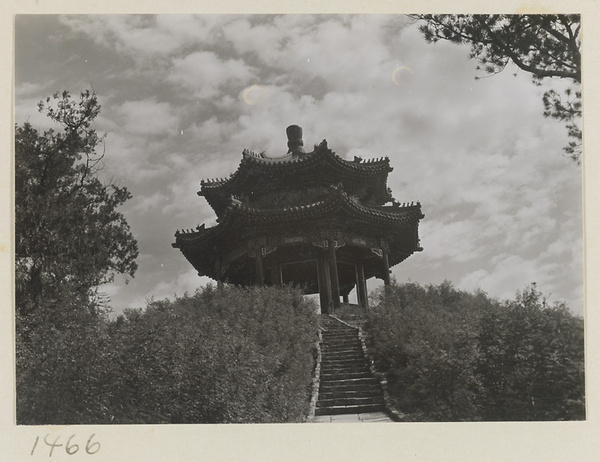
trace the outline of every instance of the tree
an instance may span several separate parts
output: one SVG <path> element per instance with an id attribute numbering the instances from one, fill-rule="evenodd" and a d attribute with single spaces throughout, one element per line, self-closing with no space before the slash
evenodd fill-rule
<path id="1" fill-rule="evenodd" d="M 102 165 L 104 153 L 96 152 L 101 139 L 91 125 L 101 110 L 95 92 L 83 91 L 77 101 L 66 91 L 39 103 L 38 109 L 62 127 L 62 131 L 48 130 L 41 134 L 28 123 L 15 127 L 15 247 L 16 306 L 18 314 L 25 315 L 46 306 L 62 305 L 62 309 L 86 306 L 93 311 L 98 309 L 103 299 L 97 289 L 102 284 L 112 281 L 115 274 L 134 275 L 137 268 L 135 260 L 138 254 L 137 244 L 124 217 L 117 208 L 132 196 L 126 188 L 111 184 L 103 184 L 97 175 Z"/>
<path id="2" fill-rule="evenodd" d="M 481 65 L 477 67 L 492 75 L 503 71 L 510 61 L 522 70 L 531 74 L 535 84 L 540 85 L 542 80 L 548 78 L 561 78 L 571 82 L 568 88 L 561 94 L 553 90 L 546 91 L 543 96 L 544 116 L 554 118 L 565 123 L 571 140 L 564 149 L 568 156 L 579 164 L 580 160 L 582 133 L 579 125 L 582 112 L 581 91 L 580 15 L 414 15 L 411 17 L 424 21 L 420 28 L 427 41 L 447 40 L 456 43 L 470 44 L 471 50 L 470 57 L 478 60 Z"/>
<path id="3" fill-rule="evenodd" d="M 15 127 L 15 252 L 17 421 L 21 424 L 88 421 L 92 423 L 106 420 L 107 413 L 104 378 L 109 368 L 105 312 L 105 299 L 99 291 L 101 284 L 111 281 L 117 273 L 133 277 L 136 270 L 137 244 L 124 217 L 117 209 L 131 196 L 126 188 L 104 183 L 98 178 L 104 154 L 96 150 L 101 141 L 91 124 L 101 111 L 96 95 L 89 91 L 83 91 L 78 99 L 72 99 L 68 92 L 58 93 L 39 103 L 39 109 L 62 128 L 57 131 L 52 129 L 40 133 L 28 123 Z"/>

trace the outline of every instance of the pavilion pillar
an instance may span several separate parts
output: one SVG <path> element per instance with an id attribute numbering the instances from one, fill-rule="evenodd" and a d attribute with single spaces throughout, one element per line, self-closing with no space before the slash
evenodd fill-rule
<path id="1" fill-rule="evenodd" d="M 328 238 L 328 252 L 330 273 L 331 287 L 332 305 L 334 310 L 340 306 L 340 295 L 339 280 L 336 255 L 335 242 L 333 238 Z"/>
<path id="2" fill-rule="evenodd" d="M 255 260 L 256 266 L 256 284 L 259 285 L 263 285 L 264 283 L 263 259 L 262 256 L 262 248 L 259 247 L 256 251 L 256 256 Z"/>
<path id="3" fill-rule="evenodd" d="M 277 275 L 277 266 L 276 264 L 272 264 L 269 268 L 270 277 L 271 285 L 280 285 L 279 282 Z"/>
<path id="4" fill-rule="evenodd" d="M 357 293 L 359 305 L 361 305 L 366 311 L 368 308 L 368 299 L 366 281 L 364 271 L 364 266 L 362 260 L 356 265 L 357 275 Z"/>
<path id="5" fill-rule="evenodd" d="M 329 270 L 326 258 L 321 251 L 317 251 L 317 264 L 318 276 L 319 292 L 321 311 L 322 314 L 329 314 L 329 309 L 331 302 L 331 284 L 329 274 Z"/>
<path id="6" fill-rule="evenodd" d="M 217 259 L 216 263 L 217 283 L 217 287 L 219 288 L 223 288 L 222 259 L 220 255 Z"/>
<path id="7" fill-rule="evenodd" d="M 383 279 L 385 286 L 389 286 L 391 284 L 390 273 L 389 264 L 388 253 L 386 249 L 384 247 L 383 252 L 382 265 L 383 275 Z"/>
<path id="8" fill-rule="evenodd" d="M 342 295 L 342 300 L 344 304 L 349 304 L 349 294 L 347 293 Z"/>

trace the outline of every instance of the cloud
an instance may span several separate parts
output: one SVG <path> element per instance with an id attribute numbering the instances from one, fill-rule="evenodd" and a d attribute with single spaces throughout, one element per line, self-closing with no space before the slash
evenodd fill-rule
<path id="1" fill-rule="evenodd" d="M 391 81 L 391 70 L 383 71 L 385 65 L 390 58 L 388 51 L 381 43 L 381 36 L 376 32 L 381 25 L 394 22 L 401 28 L 405 20 L 397 21 L 391 16 L 361 16 L 347 17 L 323 15 L 314 17 L 289 15 L 278 17 L 267 23 L 252 24 L 248 19 L 240 19 L 223 27 L 223 36 L 231 42 L 238 53 L 249 55 L 270 68 L 279 69 L 285 65 L 285 73 L 272 73 L 264 78 L 266 84 L 294 83 L 303 87 L 307 84 L 314 87 L 315 81 L 322 80 L 342 91 L 356 91 L 384 81 Z"/>
<path id="2" fill-rule="evenodd" d="M 177 58 L 173 60 L 170 74 L 167 79 L 193 94 L 196 98 L 209 98 L 217 96 L 220 89 L 226 86 L 242 86 L 253 80 L 255 71 L 242 60 L 234 59 L 220 59 L 215 53 L 204 51 L 189 54 L 183 58 Z"/>
<path id="3" fill-rule="evenodd" d="M 220 23 L 218 17 L 181 15 L 85 15 L 69 16 L 61 16 L 61 22 L 74 32 L 87 35 L 100 45 L 109 48 L 114 48 L 117 52 L 128 55 L 136 59 L 144 59 L 151 55 L 162 56 L 174 53 L 190 43 L 210 42 L 214 27 Z"/>
<path id="4" fill-rule="evenodd" d="M 158 191 L 150 195 L 147 195 L 132 199 L 131 209 L 140 214 L 151 212 L 160 209 L 168 201 L 168 197 L 161 191 Z"/>
<path id="5" fill-rule="evenodd" d="M 15 98 L 21 100 L 33 95 L 36 97 L 41 93 L 46 92 L 48 88 L 52 88 L 54 82 L 23 82 L 15 86 Z"/>
<path id="6" fill-rule="evenodd" d="M 157 102 L 153 100 L 145 100 L 141 101 L 125 101 L 116 112 L 121 116 L 124 126 L 124 130 L 135 135 L 160 136 L 167 134 L 175 134 L 178 127 L 179 120 L 174 110 L 169 103 L 163 102 Z"/>

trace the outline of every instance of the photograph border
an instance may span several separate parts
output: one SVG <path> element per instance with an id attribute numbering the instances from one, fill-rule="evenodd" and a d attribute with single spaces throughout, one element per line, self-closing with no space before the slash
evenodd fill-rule
<path id="1" fill-rule="evenodd" d="M 210 0 L 192 8 L 189 2 L 174 0 L 165 5 L 157 1 L 108 0 L 102 8 L 92 1 L 9 0 L 2 8 L 2 45 L 5 58 L 1 71 L 4 110 L 0 116 L 5 166 L 0 180 L 2 223 L 0 227 L 0 303 L 4 308 L 0 315 L 0 360 L 3 366 L 0 376 L 1 441 L 0 459 L 11 461 L 48 460 L 48 453 L 31 454 L 36 438 L 53 440 L 58 436 L 63 444 L 73 435 L 72 442 L 84 447 L 97 442 L 101 444 L 99 452 L 89 456 L 82 451 L 72 456 L 56 450 L 51 460 L 64 460 L 151 461 L 180 460 L 216 461 L 361 460 L 396 461 L 475 460 L 594 460 L 600 448 L 597 389 L 600 347 L 598 310 L 593 309 L 600 303 L 600 287 L 594 283 L 600 273 L 599 231 L 600 223 L 598 215 L 600 162 L 600 136 L 597 131 L 599 99 L 597 67 L 600 63 L 600 33 L 595 23 L 600 17 L 600 5 L 592 0 L 568 2 L 550 1 L 530 2 L 504 1 L 501 7 L 491 7 L 480 2 L 421 2 L 363 1 L 329 2 L 325 5 L 316 1 L 226 2 Z M 13 279 L 14 175 L 12 156 L 14 148 L 14 14 L 97 13 L 129 14 L 134 13 L 187 13 L 202 14 L 225 13 L 361 13 L 401 14 L 406 13 L 491 13 L 544 13 L 561 12 L 565 9 L 582 15 L 583 96 L 584 108 L 583 204 L 586 371 L 586 420 L 578 422 L 516 423 L 409 423 L 390 425 L 335 424 L 328 426 L 304 424 L 157 425 L 47 426 L 15 426 L 14 301 Z"/>

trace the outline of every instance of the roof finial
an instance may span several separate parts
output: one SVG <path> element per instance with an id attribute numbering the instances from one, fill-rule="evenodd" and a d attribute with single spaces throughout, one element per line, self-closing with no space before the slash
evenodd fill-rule
<path id="1" fill-rule="evenodd" d="M 286 131 L 288 139 L 288 154 L 293 153 L 304 154 L 302 135 L 304 134 L 301 127 L 297 125 L 291 125 L 287 127 Z"/>

